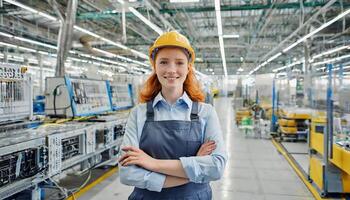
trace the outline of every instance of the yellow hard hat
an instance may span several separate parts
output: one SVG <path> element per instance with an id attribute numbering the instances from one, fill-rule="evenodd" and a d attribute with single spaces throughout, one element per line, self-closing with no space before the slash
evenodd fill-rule
<path id="1" fill-rule="evenodd" d="M 189 59 L 189 63 L 193 66 L 195 58 L 195 53 L 187 38 L 183 35 L 179 33 L 176 31 L 169 31 L 171 32 L 166 32 L 159 36 L 154 43 L 149 49 L 149 56 L 151 64 L 154 66 L 154 59 L 157 52 L 160 48 L 168 46 L 179 47 L 183 48 L 188 51 L 190 57 Z"/>

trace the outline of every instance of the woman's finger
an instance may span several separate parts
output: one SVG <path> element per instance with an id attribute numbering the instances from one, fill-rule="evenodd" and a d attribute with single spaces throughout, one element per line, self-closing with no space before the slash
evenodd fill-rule
<path id="1" fill-rule="evenodd" d="M 138 160 L 134 159 L 136 160 L 131 160 L 123 164 L 125 165 L 122 166 L 138 165 L 138 163 L 139 165 Z"/>
<path id="2" fill-rule="evenodd" d="M 120 162 L 128 157 L 133 156 L 138 156 L 139 153 L 131 151 L 129 151 L 123 155 L 119 158 L 119 162 Z"/>
<path id="3" fill-rule="evenodd" d="M 125 164 L 133 160 L 137 160 L 137 157 L 131 156 L 125 159 L 120 163 L 122 166 L 127 166 Z"/>
<path id="4" fill-rule="evenodd" d="M 126 158 L 129 156 L 126 154 L 122 155 L 118 160 L 120 162 L 121 162 Z"/>

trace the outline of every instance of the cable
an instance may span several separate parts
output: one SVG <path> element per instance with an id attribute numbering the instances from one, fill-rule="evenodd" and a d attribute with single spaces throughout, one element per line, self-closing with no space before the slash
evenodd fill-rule
<path id="1" fill-rule="evenodd" d="M 92 172 L 91 168 L 89 171 L 89 175 L 88 176 L 82 185 L 77 188 L 74 188 L 70 190 L 76 192 L 77 192 L 81 190 L 82 188 L 86 186 L 86 184 L 90 181 L 92 173 Z"/>
<path id="2" fill-rule="evenodd" d="M 64 86 L 64 84 L 60 84 L 56 86 L 53 91 L 54 98 L 53 101 L 54 112 L 55 116 L 57 115 L 56 108 L 56 103 L 57 89 L 62 86 Z"/>

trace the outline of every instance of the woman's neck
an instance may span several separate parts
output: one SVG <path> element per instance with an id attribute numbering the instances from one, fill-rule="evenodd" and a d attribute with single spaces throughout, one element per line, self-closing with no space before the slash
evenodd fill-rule
<path id="1" fill-rule="evenodd" d="M 162 93 L 163 98 L 170 104 L 171 104 L 171 105 L 176 103 L 177 99 L 179 99 L 183 94 L 183 90 L 182 88 L 178 88 L 176 89 L 171 89 L 173 90 L 166 89 L 162 89 L 161 93 Z"/>

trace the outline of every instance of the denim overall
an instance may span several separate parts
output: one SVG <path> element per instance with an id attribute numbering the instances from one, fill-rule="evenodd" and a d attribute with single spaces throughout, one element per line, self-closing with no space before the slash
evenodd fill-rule
<path id="1" fill-rule="evenodd" d="M 191 121 L 172 120 L 158 121 L 154 121 L 153 101 L 147 102 L 147 117 L 140 140 L 139 147 L 146 153 L 156 159 L 178 159 L 181 157 L 195 156 L 202 143 L 202 130 L 198 115 L 198 102 L 193 102 L 191 113 Z M 163 188 L 161 192 L 150 191 L 146 189 L 134 188 L 134 190 L 129 197 L 129 200 L 212 200 L 212 192 L 209 183 L 193 183 L 191 182 L 184 185 L 170 188 Z"/>

